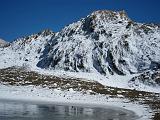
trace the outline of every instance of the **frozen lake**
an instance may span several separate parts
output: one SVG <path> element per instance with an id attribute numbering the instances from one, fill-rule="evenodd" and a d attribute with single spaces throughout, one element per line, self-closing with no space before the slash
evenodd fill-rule
<path id="1" fill-rule="evenodd" d="M 24 102 L 12 101 L 0 100 L 0 120 L 135 120 L 138 118 L 135 114 L 134 112 L 123 109 L 118 108 L 114 107 L 103 108 L 93 107 L 81 106 L 61 105 L 52 105 L 29 103 Z"/>

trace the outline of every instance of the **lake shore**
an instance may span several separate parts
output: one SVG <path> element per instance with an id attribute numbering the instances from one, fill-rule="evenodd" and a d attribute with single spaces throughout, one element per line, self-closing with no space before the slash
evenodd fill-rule
<path id="1" fill-rule="evenodd" d="M 141 105 L 136 102 L 130 102 L 130 101 L 126 99 L 114 98 L 110 98 L 109 96 L 97 94 L 98 95 L 83 94 L 83 93 L 70 90 L 70 91 L 53 90 L 45 88 L 32 86 L 18 86 L 4 85 L 0 85 L 0 89 L 1 93 L 0 95 L 0 99 L 6 101 L 17 101 L 27 103 L 39 104 L 43 104 L 54 105 L 52 104 L 60 105 L 79 106 L 89 107 L 96 108 L 94 107 L 106 108 L 110 107 L 113 108 L 127 110 L 132 111 L 137 115 L 139 116 L 139 120 L 145 120 L 149 119 L 152 115 L 151 111 L 148 106 Z"/>

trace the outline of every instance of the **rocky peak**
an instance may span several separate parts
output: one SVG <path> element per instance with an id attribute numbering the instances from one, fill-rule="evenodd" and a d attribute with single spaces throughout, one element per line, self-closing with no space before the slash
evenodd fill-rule
<path id="1" fill-rule="evenodd" d="M 49 29 L 46 29 L 38 33 L 38 35 L 42 35 L 44 38 L 44 36 L 53 35 L 55 33 L 53 31 Z"/>
<path id="2" fill-rule="evenodd" d="M 105 29 L 112 24 L 118 25 L 122 25 L 124 26 L 129 24 L 127 23 L 132 23 L 132 20 L 128 17 L 126 12 L 124 11 L 115 11 L 103 10 L 100 10 L 96 11 L 92 13 L 82 20 L 82 30 L 89 34 L 94 32 L 97 31 L 102 31 L 100 30 L 104 31 L 104 29 Z"/>
<path id="3" fill-rule="evenodd" d="M 96 20 L 96 19 L 99 20 L 97 19 L 103 20 L 108 22 L 120 19 L 123 20 L 130 20 L 127 15 L 127 14 L 124 10 L 122 11 L 117 11 L 103 10 L 100 10 L 96 11 L 92 13 L 90 14 L 92 15 L 88 15 L 91 17 Z"/>
<path id="4" fill-rule="evenodd" d="M 60 37 L 61 36 L 72 36 L 74 34 L 93 34 L 98 31 L 104 33 L 106 28 L 113 24 L 118 26 L 120 25 L 129 27 L 133 23 L 134 23 L 127 15 L 127 14 L 124 10 L 122 11 L 116 11 L 102 10 L 98 10 L 93 12 L 84 18 L 67 26 L 59 32 Z"/>
<path id="5" fill-rule="evenodd" d="M 54 36 L 55 33 L 52 31 L 48 29 L 44 30 L 38 33 L 27 36 L 22 37 L 17 39 L 12 42 L 14 43 L 18 43 L 16 42 L 20 43 L 19 42 L 23 44 L 27 43 L 31 43 L 31 41 L 34 41 L 39 39 L 44 38 L 48 36 Z"/>

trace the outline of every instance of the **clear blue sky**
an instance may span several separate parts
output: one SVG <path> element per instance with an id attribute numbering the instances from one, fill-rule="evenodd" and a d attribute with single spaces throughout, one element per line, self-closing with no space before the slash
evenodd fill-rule
<path id="1" fill-rule="evenodd" d="M 109 10 L 125 10 L 128 14 L 129 17 L 135 21 L 141 22 L 145 22 L 149 23 L 151 22 L 160 23 L 160 0 L 0 0 L 0 38 L 10 41 L 19 37 L 32 34 L 48 28 L 54 31 L 60 31 L 64 26 L 69 24 L 80 19 L 81 18 L 96 10 L 104 9 Z"/>

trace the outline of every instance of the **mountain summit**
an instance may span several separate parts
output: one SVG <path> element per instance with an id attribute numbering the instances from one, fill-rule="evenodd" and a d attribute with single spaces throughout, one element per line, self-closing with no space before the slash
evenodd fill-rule
<path id="1" fill-rule="evenodd" d="M 126 12 L 124 10 L 122 11 L 117 11 L 119 12 L 114 11 L 104 10 L 99 10 L 94 12 L 90 15 L 88 16 L 92 16 L 94 18 L 102 20 L 102 19 L 107 20 L 113 21 L 114 20 L 120 19 L 125 20 L 129 20 L 129 19 Z"/>

